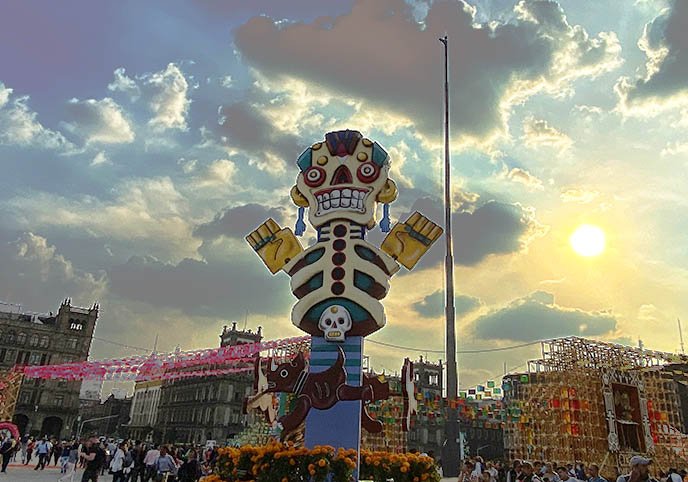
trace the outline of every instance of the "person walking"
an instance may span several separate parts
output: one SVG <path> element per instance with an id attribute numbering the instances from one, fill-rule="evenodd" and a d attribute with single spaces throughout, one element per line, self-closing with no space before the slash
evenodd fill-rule
<path id="1" fill-rule="evenodd" d="M 2 458 L 2 464 L 0 472 L 5 473 L 8 465 L 10 461 L 11 457 L 15 450 L 16 446 L 16 442 L 12 436 L 8 436 L 0 445 L 0 455 Z"/>
<path id="2" fill-rule="evenodd" d="M 91 436 L 86 443 L 86 448 L 82 455 L 83 460 L 87 463 L 82 477 L 81 482 L 98 482 L 98 477 L 102 468 L 105 463 L 105 451 L 100 446 L 100 442 L 96 436 Z"/>
<path id="3" fill-rule="evenodd" d="M 60 442 L 59 440 L 55 440 L 55 442 L 52 449 L 52 456 L 54 460 L 54 465 L 58 466 L 59 459 L 61 458 L 65 442 Z"/>
<path id="4" fill-rule="evenodd" d="M 29 437 L 27 444 L 27 455 L 25 460 L 24 461 L 24 465 L 28 465 L 30 463 L 35 447 L 35 442 L 33 438 L 34 437 Z"/>
<path id="5" fill-rule="evenodd" d="M 111 458 L 110 467 L 109 465 L 110 470 L 113 475 L 112 482 L 124 482 L 125 478 L 124 472 L 124 465 L 125 453 L 127 449 L 127 445 L 126 442 L 122 442 L 114 451 L 114 453 Z"/>
<path id="6" fill-rule="evenodd" d="M 76 472 L 76 466 L 78 462 L 79 458 L 79 445 L 75 440 L 70 447 L 69 445 L 63 452 L 63 458 L 66 451 L 67 458 L 65 463 L 65 467 L 64 474 L 57 482 L 74 482 L 74 476 Z"/>
<path id="7" fill-rule="evenodd" d="M 160 451 L 155 444 L 146 454 L 144 460 L 144 464 L 146 468 L 145 473 L 145 478 L 142 482 L 147 482 L 156 476 L 155 465 L 157 460 L 160 456 Z"/>
<path id="8" fill-rule="evenodd" d="M 36 453 L 39 458 L 38 462 L 34 470 L 38 470 L 39 469 L 44 470 L 46 465 L 49 461 L 49 455 L 52 448 L 52 444 L 48 441 L 47 437 L 43 437 L 36 447 Z"/>
<path id="9" fill-rule="evenodd" d="M 160 450 L 160 455 L 155 463 L 156 477 L 156 482 L 159 480 L 162 482 L 173 482 L 175 479 L 178 471 L 178 467 L 175 462 L 174 458 L 168 452 L 167 448 L 163 446 Z"/>

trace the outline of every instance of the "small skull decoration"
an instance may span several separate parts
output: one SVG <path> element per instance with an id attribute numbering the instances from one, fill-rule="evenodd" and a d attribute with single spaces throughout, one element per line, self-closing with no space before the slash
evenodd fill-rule
<path id="1" fill-rule="evenodd" d="M 332 342 L 344 342 L 346 332 L 350 330 L 352 326 L 352 320 L 349 311 L 341 305 L 331 305 L 328 309 L 324 310 L 320 318 L 318 327 L 323 331 L 326 340 Z"/>

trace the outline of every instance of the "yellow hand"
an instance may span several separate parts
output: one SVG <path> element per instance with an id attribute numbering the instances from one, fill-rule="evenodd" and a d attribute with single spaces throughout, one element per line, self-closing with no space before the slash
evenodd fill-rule
<path id="1" fill-rule="evenodd" d="M 444 230 L 416 211 L 403 223 L 397 223 L 386 237 L 380 248 L 409 270 L 413 268 L 418 261 L 439 237 L 440 237 Z"/>
<path id="2" fill-rule="evenodd" d="M 304 250 L 290 228 L 284 228 L 280 229 L 279 225 L 271 218 L 264 223 L 246 237 L 247 241 L 264 262 L 273 275 L 284 267 L 290 260 Z"/>

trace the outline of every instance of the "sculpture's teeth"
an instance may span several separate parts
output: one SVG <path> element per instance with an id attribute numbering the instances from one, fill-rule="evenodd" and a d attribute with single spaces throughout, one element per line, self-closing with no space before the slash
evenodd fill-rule
<path id="1" fill-rule="evenodd" d="M 339 197 L 333 197 L 331 200 L 331 206 L 332 208 L 336 208 L 340 207 L 340 201 Z"/>
<path id="2" fill-rule="evenodd" d="M 330 209 L 331 204 L 329 199 L 327 199 L 323 201 L 322 206 L 325 210 Z"/>
<path id="3" fill-rule="evenodd" d="M 331 200 L 335 198 L 339 198 L 340 196 L 340 190 L 333 190 L 330 196 Z"/>
<path id="4" fill-rule="evenodd" d="M 342 192 L 342 197 L 349 197 L 349 199 L 352 195 L 352 190 L 350 189 L 343 189 Z"/>
<path id="5" fill-rule="evenodd" d="M 347 197 L 342 197 L 341 201 L 340 206 L 344 208 L 349 207 L 351 203 L 351 199 Z"/>
<path id="6" fill-rule="evenodd" d="M 327 193 L 322 194 L 322 199 L 325 200 L 329 200 L 330 198 L 330 194 L 326 192 Z"/>

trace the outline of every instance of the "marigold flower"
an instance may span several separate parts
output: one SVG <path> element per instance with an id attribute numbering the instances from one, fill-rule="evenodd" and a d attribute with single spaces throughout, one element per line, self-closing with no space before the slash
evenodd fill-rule
<path id="1" fill-rule="evenodd" d="M 325 459 L 321 459 L 318 461 L 318 465 L 321 467 L 324 467 L 326 465 L 326 461 Z"/>

